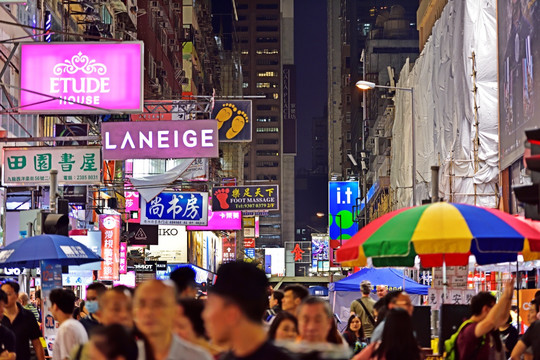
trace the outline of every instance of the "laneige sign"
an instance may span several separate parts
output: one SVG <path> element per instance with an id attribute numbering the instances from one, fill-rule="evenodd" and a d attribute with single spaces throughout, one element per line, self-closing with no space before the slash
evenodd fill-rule
<path id="1" fill-rule="evenodd" d="M 218 149 L 217 120 L 190 120 L 188 121 L 158 121 L 136 122 L 122 122 L 102 123 L 102 129 L 103 159 L 110 160 L 141 159 L 193 158 L 210 158 L 219 156 Z"/>

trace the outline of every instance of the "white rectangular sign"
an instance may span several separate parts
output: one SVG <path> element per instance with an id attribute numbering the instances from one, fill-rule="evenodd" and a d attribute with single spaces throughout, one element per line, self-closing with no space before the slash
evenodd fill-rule
<path id="1" fill-rule="evenodd" d="M 23 185 L 23 186 L 46 185 L 50 184 L 50 170 L 58 170 L 58 185 L 82 185 L 99 184 L 101 181 L 101 158 L 100 147 L 90 146 L 70 146 L 68 147 L 39 147 L 3 148 L 3 177 L 2 181 L 5 186 Z"/>

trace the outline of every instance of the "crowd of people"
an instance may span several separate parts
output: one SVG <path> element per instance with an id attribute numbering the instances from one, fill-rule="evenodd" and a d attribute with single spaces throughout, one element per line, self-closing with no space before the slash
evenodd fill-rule
<path id="1" fill-rule="evenodd" d="M 371 297 L 372 287 L 369 282 L 362 282 L 360 289 L 361 296 L 352 302 L 346 328 L 340 333 L 332 310 L 326 300 L 309 295 L 308 289 L 298 284 L 288 285 L 284 289 L 271 291 L 265 274 L 250 263 L 231 262 L 220 266 L 215 280 L 204 299 L 198 298 L 194 271 L 188 267 L 180 268 L 171 274 L 171 281 L 149 280 L 139 285 L 135 290 L 122 286 L 110 288 L 98 282 L 88 285 L 85 303 L 77 306 L 74 291 L 66 289 L 52 289 L 47 300 L 52 314 L 59 325 L 52 350 L 52 360 L 171 360 L 175 359 L 204 360 L 324 359 L 383 360 L 405 359 L 412 360 L 423 359 L 425 355 L 417 342 L 413 328 L 412 316 L 414 309 L 409 295 L 402 291 L 390 291 L 384 286 L 376 287 L 378 302 Z M 499 302 L 488 292 L 479 292 L 471 301 L 472 316 L 460 328 L 447 347 L 449 358 L 472 359 L 540 359 L 540 330 L 538 310 L 540 295 L 533 302 L 535 311 L 531 313 L 532 324 L 520 339 L 513 332 L 509 314 L 513 291 L 513 281 L 508 281 Z M 7 281 L 0 288 L 0 360 L 26 360 L 33 357 L 44 360 L 46 355 L 40 340 L 39 310 L 30 303 L 27 295 L 20 293 L 18 283 Z"/>

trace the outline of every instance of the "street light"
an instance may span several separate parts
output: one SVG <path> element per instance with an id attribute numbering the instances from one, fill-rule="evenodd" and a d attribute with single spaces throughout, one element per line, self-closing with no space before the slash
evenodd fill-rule
<path id="1" fill-rule="evenodd" d="M 413 206 L 417 205 L 416 204 L 416 141 L 414 109 L 414 89 L 405 87 L 388 86 L 378 85 L 372 82 L 361 80 L 356 83 L 356 87 L 357 87 L 361 90 L 370 90 L 376 88 L 380 88 L 396 90 L 400 90 L 409 91 L 411 94 L 411 125 L 412 129 L 411 133 L 412 137 L 412 198 Z"/>

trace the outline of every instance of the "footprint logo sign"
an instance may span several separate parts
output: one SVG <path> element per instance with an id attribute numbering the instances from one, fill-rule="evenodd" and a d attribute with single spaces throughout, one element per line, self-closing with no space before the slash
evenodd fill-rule
<path id="1" fill-rule="evenodd" d="M 219 132 L 219 140 L 223 142 L 250 142 L 252 139 L 252 121 L 251 117 L 252 111 L 252 104 L 251 100 L 241 100 L 237 101 L 215 101 L 214 108 L 212 112 L 212 118 L 217 120 Z"/>
<path id="2" fill-rule="evenodd" d="M 229 189 L 219 189 L 214 192 L 214 195 L 218 201 L 220 206 L 222 210 L 227 210 L 229 207 L 229 203 L 228 205 L 227 200 L 229 196 Z"/>

